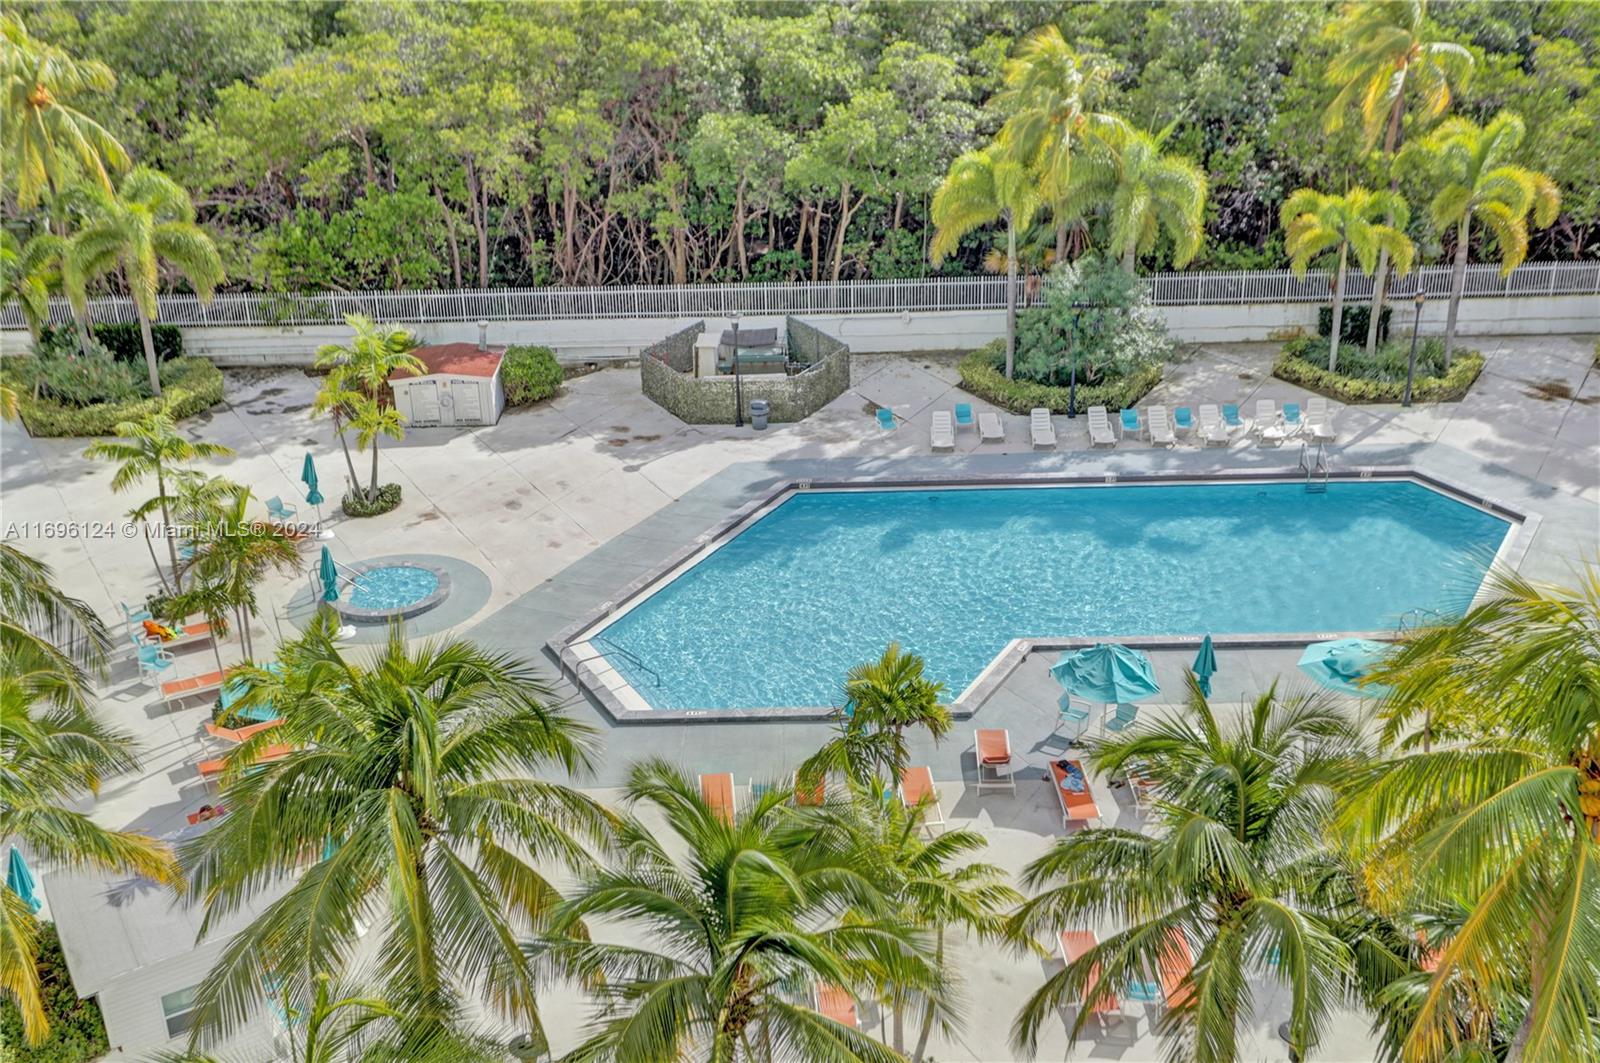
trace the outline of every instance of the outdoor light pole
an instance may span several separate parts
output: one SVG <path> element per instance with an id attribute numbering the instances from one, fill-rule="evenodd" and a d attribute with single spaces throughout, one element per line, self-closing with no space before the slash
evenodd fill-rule
<path id="1" fill-rule="evenodd" d="M 740 370 L 738 335 L 739 330 L 740 312 L 734 311 L 731 315 L 732 322 L 733 344 L 732 358 L 733 362 L 735 382 L 735 402 L 736 408 L 735 427 L 743 427 L 742 396 L 742 380 Z"/>
<path id="2" fill-rule="evenodd" d="M 1076 410 L 1075 406 L 1076 384 L 1076 333 L 1079 316 L 1073 312 L 1067 338 L 1070 376 L 1069 389 L 1069 407 L 1067 413 L 1068 419 L 1075 419 Z"/>
<path id="3" fill-rule="evenodd" d="M 1414 321 L 1413 334 L 1409 352 L 1407 376 L 1402 403 L 1403 408 L 1411 406 L 1415 364 L 1420 328 L 1420 317 L 1425 301 L 1425 295 L 1421 288 L 1420 283 L 1414 298 L 1416 310 Z"/>

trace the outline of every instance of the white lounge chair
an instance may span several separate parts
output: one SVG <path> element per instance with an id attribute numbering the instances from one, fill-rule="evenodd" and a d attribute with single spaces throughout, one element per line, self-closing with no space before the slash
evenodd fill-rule
<path id="1" fill-rule="evenodd" d="M 1091 446 L 1103 446 L 1116 447 L 1117 437 L 1109 421 L 1107 408 L 1103 406 L 1095 406 L 1089 408 L 1087 412 Z"/>
<path id="2" fill-rule="evenodd" d="M 1306 405 L 1305 419 L 1306 429 L 1313 442 L 1332 442 L 1337 435 L 1333 422 L 1333 415 L 1327 404 L 1327 399 L 1320 397 L 1308 397 Z"/>
<path id="3" fill-rule="evenodd" d="M 1032 444 L 1035 448 L 1042 447 L 1054 448 L 1057 444 L 1057 438 L 1050 415 L 1050 411 L 1046 408 L 1033 408 L 1030 414 L 1030 431 Z"/>
<path id="4" fill-rule="evenodd" d="M 1279 418 L 1275 402 L 1271 399 L 1258 399 L 1255 405 L 1255 415 L 1249 429 L 1249 434 L 1259 437 L 1266 429 L 1277 424 Z"/>
<path id="5" fill-rule="evenodd" d="M 1150 441 L 1153 445 L 1172 447 L 1176 445 L 1176 437 L 1168 418 L 1167 408 L 1162 405 L 1156 405 L 1148 408 L 1146 419 Z"/>
<path id="6" fill-rule="evenodd" d="M 1204 446 L 1229 446 L 1230 436 L 1227 426 L 1222 420 L 1218 407 L 1212 403 L 1199 406 L 1200 437 Z"/>
<path id="7" fill-rule="evenodd" d="M 954 427 L 950 411 L 940 410 L 933 413 L 930 433 L 932 450 L 953 450 L 955 446 Z"/>
<path id="8" fill-rule="evenodd" d="M 978 414 L 978 426 L 980 442 L 1004 442 L 1004 428 L 1002 420 L 995 412 L 985 411 Z"/>

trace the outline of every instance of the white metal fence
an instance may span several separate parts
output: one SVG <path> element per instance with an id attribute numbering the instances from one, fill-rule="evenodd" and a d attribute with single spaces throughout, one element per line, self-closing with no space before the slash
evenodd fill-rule
<path id="1" fill-rule="evenodd" d="M 352 312 L 400 323 L 655 317 L 722 317 L 734 312 L 748 315 L 833 314 L 992 309 L 1005 306 L 1005 277 L 987 276 L 824 283 L 758 283 L 717 285 L 355 292 L 303 294 L 224 294 L 205 304 L 190 294 L 160 297 L 160 322 L 185 327 L 313 325 L 338 322 Z M 1263 271 L 1159 273 L 1144 278 L 1157 305 L 1228 305 L 1328 301 L 1331 289 L 1328 272 L 1309 272 L 1302 277 L 1282 270 Z M 1526 263 L 1504 278 L 1493 264 L 1468 266 L 1465 290 L 1466 297 L 1600 294 L 1600 261 Z M 1450 267 L 1425 267 L 1394 282 L 1394 298 L 1409 298 L 1420 286 L 1430 299 L 1449 295 Z M 132 302 L 124 297 L 90 300 L 90 318 L 97 323 L 136 321 Z M 1353 272 L 1346 277 L 1348 298 L 1370 298 L 1372 279 Z M 0 312 L 0 328 L 22 328 L 20 308 L 10 302 Z M 1022 281 L 1018 300 L 1025 305 L 1037 298 L 1037 285 Z M 52 321 L 70 320 L 64 300 L 52 301 Z"/>

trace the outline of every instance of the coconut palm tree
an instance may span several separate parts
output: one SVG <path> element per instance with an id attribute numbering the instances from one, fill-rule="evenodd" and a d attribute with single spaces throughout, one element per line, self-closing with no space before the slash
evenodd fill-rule
<path id="1" fill-rule="evenodd" d="M 1116 139 L 1112 146 L 1112 182 L 1109 191 L 1110 253 L 1121 258 L 1124 270 L 1133 274 L 1137 256 L 1151 252 L 1163 231 L 1174 245 L 1173 264 L 1180 267 L 1188 263 L 1200 248 L 1203 237 L 1207 182 L 1204 172 L 1187 159 L 1165 153 L 1162 148 L 1171 126 L 1158 135 L 1135 129 Z"/>
<path id="2" fill-rule="evenodd" d="M 1414 246 L 1403 230 L 1409 219 L 1409 209 L 1402 198 L 1393 193 L 1357 187 L 1342 196 L 1323 193 L 1309 188 L 1297 189 L 1282 205 L 1280 216 L 1286 231 L 1286 248 L 1291 257 L 1291 269 L 1302 276 L 1313 259 L 1327 252 L 1336 251 L 1329 358 L 1329 371 L 1335 371 L 1341 339 L 1342 315 L 1348 262 L 1352 251 L 1362 272 L 1372 272 L 1380 249 L 1387 248 L 1399 274 L 1409 271 L 1414 254 Z M 1392 217 L 1398 224 L 1391 226 L 1377 219 Z"/>
<path id="3" fill-rule="evenodd" d="M 249 630 L 257 608 L 256 585 L 272 570 L 286 575 L 300 572 L 304 562 L 293 539 L 276 526 L 254 519 L 248 509 L 254 496 L 249 488 L 215 476 L 212 482 L 199 485 L 200 501 L 180 505 L 185 523 L 201 529 L 194 542 L 194 555 L 187 568 L 206 589 L 195 604 L 200 607 L 216 591 L 233 607 L 245 657 L 253 657 L 253 636 Z"/>
<path id="4" fill-rule="evenodd" d="M 1144 831 L 1104 827 L 1079 831 L 1059 841 L 1024 870 L 1023 888 L 1038 891 L 1016 915 L 1022 931 L 1051 934 L 1089 921 L 1112 920 L 1121 927 L 1046 982 L 1023 1006 L 1013 1027 L 1013 1044 L 1031 1055 L 1041 1025 L 1061 1007 L 1088 996 L 1071 1033 L 1075 1039 L 1099 999 L 1126 992 L 1134 981 L 1157 982 L 1178 938 L 1192 950 L 1194 962 L 1158 1026 L 1167 1040 L 1169 1058 L 1206 1062 L 1238 1059 L 1237 1031 L 1252 1015 L 1251 976 L 1276 978 L 1290 987 L 1289 1042 L 1300 1058 L 1316 1045 L 1330 1007 L 1346 997 L 1350 952 L 1315 896 L 1325 878 L 1340 869 L 1324 838 L 1336 797 L 1363 755 L 1357 727 L 1341 710 L 1319 697 L 1279 698 L 1273 689 L 1227 717 L 1215 711 L 1190 677 L 1188 702 L 1172 714 L 1133 728 L 1127 735 L 1092 743 L 1087 762 L 1104 777 L 1118 776 L 1134 765 L 1154 784 L 1152 824 Z"/>
<path id="5" fill-rule="evenodd" d="M 147 521 L 152 513 L 159 511 L 162 519 L 161 533 L 167 544 L 173 576 L 171 591 L 180 594 L 183 589 L 172 508 L 177 496 L 168 492 L 168 480 L 183 470 L 184 465 L 197 459 L 232 456 L 235 452 L 225 445 L 191 440 L 179 433 L 172 419 L 164 413 L 150 414 L 138 421 L 120 423 L 116 426 L 117 440 L 92 443 L 84 452 L 85 457 L 100 458 L 119 463 L 110 483 L 114 492 L 121 493 L 152 476 L 156 479 L 157 493 L 130 512 L 132 519 Z M 168 582 L 157 564 L 157 573 L 165 588 Z"/>
<path id="6" fill-rule="evenodd" d="M 0 233 L 0 305 L 13 300 L 17 302 L 33 342 L 37 345 L 49 316 L 49 297 L 51 289 L 60 283 L 60 260 L 65 247 L 65 240 L 50 233 L 38 233 L 22 244 L 9 230 Z"/>
<path id="7" fill-rule="evenodd" d="M 618 1061 L 678 1059 L 892 1061 L 903 1057 L 863 1033 L 825 1017 L 810 1006 L 813 986 L 819 982 L 846 988 L 888 983 L 935 992 L 940 984 L 922 942 L 897 919 L 894 901 L 882 895 L 868 870 L 826 846 L 807 845 L 803 833 L 787 829 L 791 789 L 775 788 L 754 798 L 750 808 L 728 819 L 706 804 L 692 781 L 660 759 L 634 764 L 626 789 L 629 804 L 648 810 L 650 822 L 630 818 L 622 825 L 612 865 L 585 873 L 571 898 L 560 906 L 552 935 L 534 940 L 529 949 L 556 970 L 596 987 L 599 1014 L 586 1040 L 564 1058 L 571 1060 Z M 627 925 L 633 944 L 585 940 L 576 931 L 591 918 Z"/>
<path id="8" fill-rule="evenodd" d="M 1066 42 L 1059 28 L 1053 24 L 1040 27 L 1023 42 L 1016 55 L 1006 63 L 1003 74 L 1005 86 L 992 103 L 1007 116 L 997 139 L 1032 168 L 1038 177 L 1041 198 L 1050 207 L 1055 229 L 1055 262 L 1066 261 L 1069 227 L 1081 217 L 1081 203 L 1072 193 L 1077 184 L 1076 161 L 1085 147 L 1118 139 L 1128 128 L 1120 117 L 1095 109 L 1108 91 L 1113 68 L 1105 57 L 1076 51 Z"/>
<path id="9" fill-rule="evenodd" d="M 209 235 L 195 221 L 195 211 L 188 193 L 168 177 L 142 165 L 125 176 L 117 193 L 103 192 L 94 198 L 83 224 L 68 245 L 65 274 L 69 298 L 81 316 L 86 312 L 87 283 L 117 268 L 127 285 L 138 320 L 153 395 L 162 395 L 151 324 L 159 315 L 158 294 L 162 263 L 181 274 L 201 297 L 207 300 L 225 275 L 220 256 Z"/>
<path id="10" fill-rule="evenodd" d="M 1430 222 L 1442 232 L 1455 228 L 1455 246 L 1445 340 L 1445 363 L 1448 368 L 1452 353 L 1459 306 L 1464 290 L 1472 224 L 1475 219 L 1487 228 L 1497 243 L 1502 277 L 1508 274 L 1527 257 L 1529 215 L 1538 227 L 1551 225 L 1560 209 L 1560 192 L 1549 176 L 1516 163 L 1526 132 L 1521 117 L 1503 110 L 1484 127 L 1464 118 L 1449 119 L 1425 139 L 1406 146 L 1397 165 L 1418 171 L 1435 191 L 1428 208 Z"/>
<path id="11" fill-rule="evenodd" d="M 1398 872 L 1386 877 L 1398 902 L 1416 908 L 1463 909 L 1463 916 L 1438 946 L 1435 968 L 1418 1000 L 1402 1050 L 1404 1060 L 1444 1060 L 1458 1039 L 1453 1002 L 1460 991 L 1508 1017 L 1510 1061 L 1561 1060 L 1594 1056 L 1596 1015 L 1600 1015 L 1600 568 L 1589 566 L 1575 587 L 1538 586 L 1510 573 L 1495 574 L 1491 596 L 1455 622 L 1411 632 L 1372 680 L 1392 689 L 1379 708 L 1391 742 L 1425 718 L 1436 744 L 1402 753 L 1376 765 L 1351 793 L 1342 821 Z"/>
<path id="12" fill-rule="evenodd" d="M 56 706 L 88 711 L 91 677 L 102 672 L 112 641 L 101 620 L 87 604 L 61 591 L 54 583 L 51 568 L 8 542 L 0 542 L 0 653 L 13 671 L 30 676 L 30 687 Z"/>
<path id="13" fill-rule="evenodd" d="M 109 189 L 108 169 L 126 168 L 129 158 L 123 147 L 105 128 L 74 105 L 80 97 L 111 94 L 117 80 L 109 67 L 100 61 L 75 59 L 60 49 L 32 37 L 19 17 L 9 12 L 0 17 L 0 76 L 4 76 L 4 158 L 17 183 L 18 206 L 24 209 L 35 207 L 47 188 L 59 188 L 70 175 L 63 167 L 71 164 Z"/>
<path id="14" fill-rule="evenodd" d="M 333 642 L 336 624 L 326 615 L 277 653 L 278 670 L 240 669 L 241 708 L 270 703 L 283 722 L 234 748 L 221 778 L 229 817 L 179 849 L 192 901 L 204 906 L 203 936 L 291 878 L 295 881 L 229 942 L 197 991 L 195 1044 L 229 1036 L 261 1005 L 266 982 L 276 985 L 286 1007 L 307 1008 L 318 972 L 346 970 L 366 923 L 373 925 L 378 992 L 419 1025 L 448 1019 L 465 993 L 479 994 L 505 1016 L 538 1027 L 533 975 L 516 937 L 540 924 L 560 898 L 543 870 L 589 862 L 587 845 L 604 845 L 612 819 L 587 796 L 547 777 L 552 771 L 576 772 L 588 766 L 591 731 L 550 705 L 547 685 L 527 663 L 462 641 L 433 642 L 410 649 L 399 626 L 366 660 L 349 660 Z M 266 746 L 290 746 L 288 755 L 258 764 Z"/>
<path id="15" fill-rule="evenodd" d="M 1025 162 L 999 144 L 964 153 L 952 162 L 949 172 L 933 196 L 930 214 L 936 229 L 930 245 L 930 260 L 937 266 L 956 248 L 961 238 L 977 228 L 1004 219 L 1007 237 L 1006 267 L 1007 298 L 1005 375 L 1009 379 L 1013 375 L 1015 356 L 1017 254 L 1017 231 L 1028 227 L 1039 204 L 1036 184 Z"/>
<path id="16" fill-rule="evenodd" d="M 346 426 L 356 428 L 359 450 L 372 446 L 372 467 L 368 501 L 376 499 L 378 487 L 378 440 L 384 435 L 397 440 L 404 437 L 404 422 L 393 407 L 388 382 L 395 373 L 424 374 L 427 367 L 411 353 L 419 344 L 414 334 L 404 328 L 380 324 L 363 315 L 348 315 L 345 322 L 355 333 L 349 343 L 324 345 L 316 351 L 316 366 L 330 370 L 314 405 L 315 412 L 330 414 L 349 465 L 352 488 L 359 490 L 359 482 L 343 432 Z"/>
<path id="17" fill-rule="evenodd" d="M 821 778 L 834 771 L 863 786 L 873 779 L 888 780 L 892 786 L 900 777 L 909 759 L 904 733 L 911 728 L 924 728 L 936 742 L 950 730 L 952 722 L 948 706 L 940 704 L 944 684 L 926 678 L 924 660 L 891 642 L 879 660 L 852 667 L 844 684 L 845 707 L 836 721 L 836 734 L 799 769 L 802 778 Z"/>
<path id="18" fill-rule="evenodd" d="M 908 926 L 934 932 L 935 944 L 932 963 L 947 983 L 943 992 L 925 994 L 918 1038 L 911 1060 L 921 1063 L 935 1025 L 952 1027 L 957 1008 L 953 974 L 945 969 L 947 932 L 957 928 L 986 941 L 1012 938 L 1012 924 L 1008 916 L 1023 898 L 1007 884 L 1008 874 L 998 866 L 969 859 L 987 845 L 981 834 L 970 830 L 948 830 L 932 838 L 925 833 L 925 809 L 906 807 L 900 800 L 884 800 L 881 786 L 849 786 L 847 799 L 803 810 L 786 830 L 795 831 L 794 843 L 827 848 L 873 877 L 880 894 L 896 906 L 898 918 Z M 892 1046 L 903 1053 L 905 1010 L 916 1003 L 914 994 L 895 984 L 883 987 L 893 1015 Z"/>
<path id="19" fill-rule="evenodd" d="M 1331 132 L 1341 128 L 1353 106 L 1360 114 L 1366 151 L 1370 152 L 1382 136 L 1384 157 L 1393 164 L 1402 131 L 1402 120 L 1410 98 L 1415 97 L 1417 118 L 1430 121 L 1442 115 L 1451 102 L 1453 88 L 1459 89 L 1468 82 L 1474 64 L 1470 51 L 1452 42 L 1425 39 L 1427 0 L 1365 0 L 1346 4 L 1326 32 L 1340 47 L 1326 70 L 1326 81 L 1339 89 L 1324 114 L 1324 128 Z M 1375 351 L 1388 274 L 1388 254 L 1380 248 L 1376 271 L 1366 347 L 1369 355 Z M 1394 227 L 1396 219 L 1386 216 L 1385 223 Z M 1391 180 L 1390 191 L 1398 190 Z"/>

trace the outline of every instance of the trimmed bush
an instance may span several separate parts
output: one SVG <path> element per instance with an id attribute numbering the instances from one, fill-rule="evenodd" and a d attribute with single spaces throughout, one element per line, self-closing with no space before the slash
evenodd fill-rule
<path id="1" fill-rule="evenodd" d="M 508 405 L 515 407 L 528 405 L 553 396 L 558 392 L 564 379 L 564 373 L 551 349 L 543 346 L 508 346 L 502 362 L 501 375 Z"/>
<path id="2" fill-rule="evenodd" d="M 142 340 L 137 322 L 130 323 L 94 324 L 90 326 L 91 338 L 107 348 L 118 361 L 141 363 L 145 362 Z M 154 323 L 151 327 L 153 344 L 159 363 L 183 356 L 184 345 L 181 330 L 175 326 Z M 46 326 L 41 335 L 41 343 L 61 342 L 63 338 L 76 348 L 78 342 L 72 325 Z"/>
<path id="3" fill-rule="evenodd" d="M 402 490 L 400 485 L 391 483 L 380 485 L 376 500 L 368 501 L 362 494 L 346 494 L 341 501 L 342 510 L 348 517 L 372 517 L 392 511 L 400 505 L 402 498 Z"/>
<path id="4" fill-rule="evenodd" d="M 994 341 L 966 356 L 958 365 L 963 388 L 981 399 L 1013 412 L 1025 413 L 1036 407 L 1045 407 L 1056 413 L 1068 412 L 1071 387 L 1036 383 L 1018 378 L 1007 381 L 1003 373 L 1004 339 Z M 1091 406 L 1102 405 L 1113 411 L 1133 406 L 1162 380 L 1162 364 L 1154 363 L 1136 370 L 1128 377 L 1109 383 L 1087 384 L 1080 381 L 1076 391 L 1076 408 L 1080 413 Z"/>
<path id="5" fill-rule="evenodd" d="M 1341 312 L 1341 342 L 1365 345 L 1371 314 L 1370 303 L 1346 304 Z M 1325 339 L 1330 336 L 1332 321 L 1332 305 L 1318 308 L 1318 335 Z M 1386 304 L 1380 315 L 1377 343 L 1381 344 L 1386 341 L 1389 335 L 1392 307 Z"/>
<path id="6" fill-rule="evenodd" d="M 37 966 L 44 1009 L 50 1028 L 50 1033 L 40 1045 L 28 1045 L 23 1037 L 21 1016 L 10 999 L 0 996 L 0 1060 L 11 1063 L 79 1063 L 97 1058 L 109 1049 L 101 1009 L 93 999 L 80 999 L 73 988 L 54 923 L 44 922 L 39 925 Z"/>
<path id="7" fill-rule="evenodd" d="M 8 357 L 0 360 L 0 378 L 17 391 L 21 418 L 29 433 L 36 437 L 67 437 L 112 435 L 118 423 L 138 419 L 162 411 L 178 422 L 222 402 L 224 387 L 223 374 L 206 358 L 186 356 L 174 359 L 160 367 L 164 396 L 114 403 L 99 403 L 80 407 L 63 405 L 46 398 L 34 399 L 33 388 L 39 377 L 41 366 L 37 359 L 30 357 Z"/>
<path id="8" fill-rule="evenodd" d="M 1348 404 L 1399 403 L 1404 397 L 1407 351 L 1380 347 L 1379 359 L 1368 363 L 1361 348 L 1353 344 L 1341 346 L 1339 359 L 1340 371 L 1331 372 L 1326 369 L 1326 343 L 1307 336 L 1287 343 L 1273 366 L 1273 376 Z M 1413 402 L 1448 402 L 1463 399 L 1485 364 L 1478 351 L 1460 351 L 1453 357 L 1450 369 L 1441 375 L 1442 343 L 1436 353 L 1420 351 L 1412 393 Z M 1396 352 L 1399 356 L 1397 375 L 1393 368 Z M 1348 367 L 1356 372 L 1343 372 Z"/>

